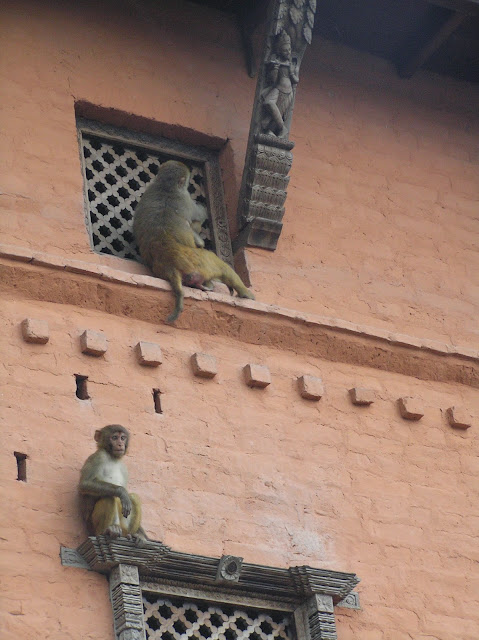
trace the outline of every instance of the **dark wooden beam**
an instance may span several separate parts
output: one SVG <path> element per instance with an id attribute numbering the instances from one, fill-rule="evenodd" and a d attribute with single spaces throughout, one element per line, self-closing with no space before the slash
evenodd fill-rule
<path id="1" fill-rule="evenodd" d="M 418 70 L 464 21 L 467 18 L 466 14 L 453 12 L 450 16 L 436 32 L 433 37 L 423 44 L 424 45 L 404 63 L 398 66 L 398 72 L 401 77 L 410 78 Z"/>
<path id="2" fill-rule="evenodd" d="M 252 39 L 252 32 L 247 23 L 242 15 L 238 15 L 238 27 L 240 31 L 241 38 L 244 52 L 247 71 L 250 78 L 254 78 L 257 73 L 257 66 Z"/>
<path id="3" fill-rule="evenodd" d="M 266 21 L 268 9 L 269 0 L 241 0 L 243 1 L 234 3 L 234 13 L 235 13 L 243 47 L 248 74 L 252 79 L 256 76 L 258 69 L 258 64 L 256 57 L 255 48 L 253 44 L 253 36 L 258 26 Z"/>
<path id="4" fill-rule="evenodd" d="M 466 15 L 472 15 L 479 16 L 479 0 L 428 0 L 430 4 L 450 9 Z"/>

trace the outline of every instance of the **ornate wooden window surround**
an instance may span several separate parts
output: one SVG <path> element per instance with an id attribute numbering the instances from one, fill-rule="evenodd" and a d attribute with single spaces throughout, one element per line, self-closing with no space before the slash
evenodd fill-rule
<path id="1" fill-rule="evenodd" d="M 223 189 L 217 152 L 201 147 L 196 147 L 172 140 L 105 124 L 77 116 L 77 125 L 81 162 L 84 181 L 85 222 L 90 238 L 92 249 L 96 252 L 128 259 L 140 259 L 132 231 L 132 222 L 135 207 L 140 197 L 157 172 L 161 163 L 169 159 L 179 160 L 185 163 L 191 171 L 190 191 L 192 198 L 207 206 L 208 217 L 203 226 L 202 234 L 206 247 L 214 252 L 232 266 L 233 258 L 227 218 L 223 195 Z"/>
<path id="2" fill-rule="evenodd" d="M 281 568 L 245 563 L 242 558 L 227 556 L 216 558 L 176 552 L 160 542 L 149 541 L 145 547 L 139 548 L 132 542 L 124 538 L 113 540 L 104 536 L 90 537 L 75 550 L 61 547 L 61 564 L 97 571 L 108 576 L 116 640 L 217 640 L 222 637 L 228 640 L 337 640 L 334 610 L 335 606 L 359 609 L 358 593 L 353 591 L 359 580 L 355 574 L 300 566 Z"/>

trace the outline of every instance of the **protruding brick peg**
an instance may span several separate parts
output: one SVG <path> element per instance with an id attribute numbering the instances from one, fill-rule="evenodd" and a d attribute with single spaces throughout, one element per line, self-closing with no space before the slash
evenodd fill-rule
<path id="1" fill-rule="evenodd" d="M 310 400 L 319 401 L 324 394 L 324 387 L 321 379 L 317 377 L 309 375 L 304 375 L 298 378 L 298 383 L 300 394 L 303 398 Z"/>
<path id="2" fill-rule="evenodd" d="M 252 364 L 247 364 L 243 369 L 247 385 L 251 387 L 264 388 L 268 386 L 271 382 L 271 376 L 268 367 L 262 365 Z"/>
<path id="3" fill-rule="evenodd" d="M 162 352 L 160 346 L 157 344 L 143 341 L 139 341 L 136 346 L 136 351 L 139 363 L 145 366 L 156 367 L 162 364 Z"/>
<path id="4" fill-rule="evenodd" d="M 414 421 L 418 421 L 423 417 L 424 413 L 424 409 L 421 402 L 418 399 L 410 397 L 402 397 L 398 399 L 398 405 L 401 416 L 405 419 Z"/>
<path id="5" fill-rule="evenodd" d="M 191 359 L 193 371 L 195 376 L 206 378 L 213 378 L 217 373 L 217 367 L 216 358 L 211 355 L 199 352 L 193 354 Z"/>
<path id="6" fill-rule="evenodd" d="M 107 351 L 107 341 L 105 335 L 101 332 L 90 330 L 85 330 L 83 334 L 80 337 L 81 351 L 86 354 L 99 357 Z"/>
<path id="7" fill-rule="evenodd" d="M 461 429 L 466 430 L 472 426 L 472 420 L 470 415 L 461 407 L 457 407 L 453 406 L 446 410 L 446 415 L 450 426 L 457 429 Z"/>
<path id="8" fill-rule="evenodd" d="M 25 341 L 30 343 L 45 344 L 49 341 L 49 329 L 47 321 L 30 318 L 26 318 L 21 324 L 22 334 Z"/>
<path id="9" fill-rule="evenodd" d="M 375 394 L 374 390 L 368 388 L 362 387 L 355 387 L 348 390 L 351 401 L 354 405 L 365 406 L 372 404 L 375 400 Z"/>

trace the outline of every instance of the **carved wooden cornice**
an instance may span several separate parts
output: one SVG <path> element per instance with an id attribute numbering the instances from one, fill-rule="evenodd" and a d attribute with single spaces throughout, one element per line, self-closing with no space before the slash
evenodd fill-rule
<path id="1" fill-rule="evenodd" d="M 90 569 L 107 575 L 118 565 L 137 566 L 140 578 L 151 580 L 156 579 L 206 586 L 218 585 L 218 567 L 223 559 L 174 551 L 163 543 L 150 541 L 143 547 L 138 547 L 132 542 L 123 537 L 113 540 L 105 536 L 93 536 L 86 539 L 76 550 L 86 563 Z M 242 562 L 238 580 L 222 580 L 222 588 L 232 589 L 238 593 L 262 595 L 268 598 L 280 598 L 299 602 L 312 595 L 319 593 L 332 596 L 334 604 L 346 598 L 359 582 L 357 574 L 300 566 L 280 568 Z"/>
<path id="2" fill-rule="evenodd" d="M 244 246 L 253 246 L 274 250 L 282 228 L 282 221 L 289 180 L 288 174 L 292 164 L 294 143 L 289 140 L 289 135 L 300 64 L 307 45 L 311 42 L 317 0 L 274 0 L 271 4 L 264 50 L 259 72 L 238 209 L 238 220 L 241 231 L 234 244 L 234 250 Z"/>

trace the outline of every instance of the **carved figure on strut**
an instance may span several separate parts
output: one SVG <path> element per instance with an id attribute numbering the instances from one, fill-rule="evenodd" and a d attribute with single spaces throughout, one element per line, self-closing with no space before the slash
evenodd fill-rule
<path id="1" fill-rule="evenodd" d="M 267 76 L 269 81 L 268 86 L 263 92 L 263 107 L 265 114 L 261 122 L 261 128 L 266 134 L 284 138 L 288 138 L 288 131 L 285 121 L 294 96 L 294 88 L 299 81 L 297 66 L 292 58 L 291 37 L 283 30 L 276 40 L 275 52 L 271 57 L 268 63 L 268 69 Z"/>
<path id="2" fill-rule="evenodd" d="M 166 320 L 173 324 L 183 309 L 183 284 L 206 290 L 212 289 L 212 280 L 219 280 L 228 286 L 231 293 L 235 289 L 240 297 L 254 299 L 254 295 L 246 287 L 234 270 L 214 253 L 203 248 L 204 242 L 198 232 L 206 215 L 204 209 L 193 201 L 188 191 L 190 173 L 186 165 L 178 161 L 170 160 L 161 165 L 155 179 L 148 187 L 142 196 L 135 210 L 133 229 L 142 260 L 149 266 L 155 276 L 168 280 L 175 295 L 175 309 Z"/>
<path id="3" fill-rule="evenodd" d="M 127 487 L 128 477 L 127 469 L 122 459 L 127 451 L 129 442 L 129 432 L 124 426 L 113 424 L 96 431 L 94 437 L 97 444 L 97 451 L 88 457 L 81 470 L 79 489 L 82 515 L 86 523 L 90 535 L 105 535 L 114 538 L 122 536 L 132 539 L 140 546 L 148 539 L 145 532 L 141 526 L 141 504 L 137 494 L 128 493 Z"/>

